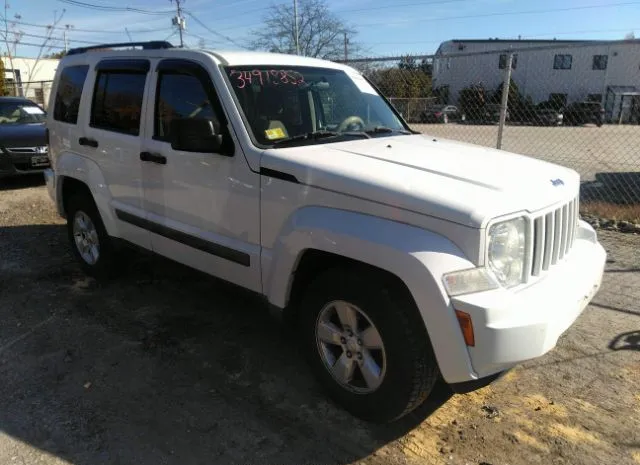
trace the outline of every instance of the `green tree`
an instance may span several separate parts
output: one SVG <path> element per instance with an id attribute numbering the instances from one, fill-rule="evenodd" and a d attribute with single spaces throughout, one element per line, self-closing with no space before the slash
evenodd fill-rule
<path id="1" fill-rule="evenodd" d="M 459 94 L 458 104 L 463 113 L 466 115 L 469 120 L 476 120 L 483 118 L 485 104 L 488 103 L 488 99 L 486 90 L 482 84 L 475 84 L 461 90 Z"/>
<path id="2" fill-rule="evenodd" d="M 5 74 L 5 68 L 4 63 L 1 59 L 0 62 L 0 96 L 4 96 L 9 94 L 7 87 L 6 89 Z"/>

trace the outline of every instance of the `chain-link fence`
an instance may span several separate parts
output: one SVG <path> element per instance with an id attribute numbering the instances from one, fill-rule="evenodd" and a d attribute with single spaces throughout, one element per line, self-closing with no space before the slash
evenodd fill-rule
<path id="1" fill-rule="evenodd" d="M 25 97 L 33 101 L 41 106 L 46 110 L 48 105 L 50 93 L 53 81 L 30 81 L 26 82 L 13 83 L 15 82 L 5 83 L 5 95 Z"/>
<path id="2" fill-rule="evenodd" d="M 463 141 L 527 155 L 569 167 L 581 173 L 581 211 L 604 217 L 640 222 L 640 40 L 593 42 L 471 40 L 443 42 L 435 55 L 376 58 L 349 60 L 348 64 L 364 72 L 417 130 L 439 137 Z"/>

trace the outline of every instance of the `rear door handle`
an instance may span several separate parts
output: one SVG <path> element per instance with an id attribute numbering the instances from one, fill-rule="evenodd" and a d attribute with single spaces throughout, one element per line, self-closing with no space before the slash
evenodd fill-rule
<path id="1" fill-rule="evenodd" d="M 140 160 L 153 163 L 165 165 L 167 162 L 167 158 L 164 156 L 160 154 L 149 152 L 141 152 L 140 155 Z"/>
<path id="2" fill-rule="evenodd" d="M 98 141 L 94 139 L 90 139 L 86 137 L 80 137 L 78 141 L 80 145 L 96 148 L 99 146 Z"/>

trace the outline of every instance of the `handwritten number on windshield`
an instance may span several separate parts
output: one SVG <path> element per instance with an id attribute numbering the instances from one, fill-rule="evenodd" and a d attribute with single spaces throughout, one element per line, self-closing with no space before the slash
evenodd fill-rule
<path id="1" fill-rule="evenodd" d="M 252 70 L 231 70 L 229 74 L 232 79 L 234 86 L 241 89 L 248 85 L 257 84 L 261 86 L 269 85 L 274 86 L 285 85 L 291 85 L 296 86 L 304 83 L 304 76 L 298 72 L 291 70 L 266 70 L 254 69 Z"/>

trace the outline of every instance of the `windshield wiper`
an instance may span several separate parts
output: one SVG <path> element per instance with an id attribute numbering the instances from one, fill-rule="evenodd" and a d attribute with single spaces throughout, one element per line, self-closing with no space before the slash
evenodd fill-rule
<path id="1" fill-rule="evenodd" d="M 372 129 L 365 131 L 366 133 L 371 134 L 396 133 L 395 132 L 403 134 L 410 134 L 410 132 L 404 130 L 398 129 L 393 129 L 388 127 L 382 126 L 377 126 Z"/>
<path id="2" fill-rule="evenodd" d="M 366 138 L 369 138 L 369 135 L 363 132 L 342 132 L 328 131 L 323 130 L 319 131 L 315 131 L 303 134 L 296 135 L 288 138 L 273 142 L 273 146 L 284 145 L 298 141 L 315 140 L 326 138 L 331 138 L 345 136 L 354 136 Z"/>

